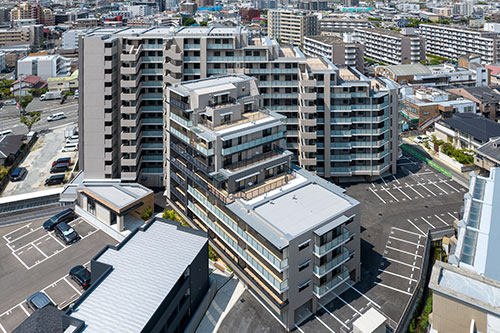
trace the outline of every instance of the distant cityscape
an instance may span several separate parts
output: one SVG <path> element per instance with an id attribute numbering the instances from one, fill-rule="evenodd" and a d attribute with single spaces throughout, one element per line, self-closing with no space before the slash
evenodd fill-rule
<path id="1" fill-rule="evenodd" d="M 293 0 L 218 1 L 210 0 L 48 0 L 16 1 L 0 0 L 0 300 L 0 333 L 49 332 L 282 332 L 383 333 L 500 332 L 500 271 L 496 255 L 500 230 L 495 219 L 500 200 L 500 3 L 488 0 L 425 1 Z"/>

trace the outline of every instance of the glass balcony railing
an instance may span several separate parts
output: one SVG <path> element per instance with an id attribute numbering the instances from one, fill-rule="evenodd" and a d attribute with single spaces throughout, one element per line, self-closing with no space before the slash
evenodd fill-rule
<path id="1" fill-rule="evenodd" d="M 342 245 L 347 242 L 352 235 L 354 235 L 349 232 L 349 230 L 344 228 L 343 233 L 325 244 L 321 246 L 315 245 L 314 248 L 314 252 L 317 256 L 321 256 L 333 250 L 339 246 Z"/>
<path id="2" fill-rule="evenodd" d="M 328 293 L 332 291 L 342 284 L 344 282 L 349 279 L 349 272 L 347 268 L 343 266 L 343 271 L 332 279 L 332 280 L 321 286 L 314 285 L 313 292 L 318 298 L 320 298 L 324 296 Z"/>
<path id="3" fill-rule="evenodd" d="M 344 247 L 339 255 L 335 256 L 332 260 L 323 265 L 319 266 L 314 265 L 313 271 L 315 275 L 319 277 L 320 278 L 340 265 L 344 263 L 350 258 L 350 254 L 348 249 Z"/>

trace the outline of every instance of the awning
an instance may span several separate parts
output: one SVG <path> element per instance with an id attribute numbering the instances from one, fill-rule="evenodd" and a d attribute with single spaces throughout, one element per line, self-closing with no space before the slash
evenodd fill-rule
<path id="1" fill-rule="evenodd" d="M 228 112 L 222 113 L 221 112 L 220 116 L 224 116 L 229 115 L 234 113 L 231 111 Z"/>
<path id="2" fill-rule="evenodd" d="M 226 95 L 228 95 L 231 93 L 226 91 L 224 92 L 213 94 L 214 97 Z"/>
<path id="3" fill-rule="evenodd" d="M 260 174 L 260 172 L 257 172 L 247 175 L 235 180 L 235 182 L 239 182 L 246 179 Z"/>

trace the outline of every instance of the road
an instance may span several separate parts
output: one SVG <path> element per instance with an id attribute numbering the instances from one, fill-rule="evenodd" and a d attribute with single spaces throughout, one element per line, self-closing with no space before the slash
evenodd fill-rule
<path id="1" fill-rule="evenodd" d="M 67 100 L 65 104 L 61 105 L 60 104 L 59 100 L 51 101 L 41 101 L 37 98 L 35 98 L 28 106 L 27 111 L 41 111 L 42 113 L 41 120 L 33 126 L 32 130 L 39 131 L 49 129 L 66 124 L 78 122 L 78 101 L 71 98 Z M 4 106 L 0 111 L 0 131 L 8 130 L 12 130 L 14 134 L 27 134 L 27 127 L 19 122 L 19 113 L 15 106 Z M 48 116 L 57 112 L 64 112 L 67 118 L 59 121 L 48 123 L 47 118 Z"/>

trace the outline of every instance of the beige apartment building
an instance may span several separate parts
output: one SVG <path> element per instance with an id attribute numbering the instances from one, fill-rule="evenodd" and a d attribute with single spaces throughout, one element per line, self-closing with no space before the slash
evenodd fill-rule
<path id="1" fill-rule="evenodd" d="M 251 38 L 245 28 L 184 27 L 172 31 L 167 28 L 151 28 L 97 29 L 83 37 L 80 43 L 80 71 L 79 75 L 81 144 L 80 159 L 87 176 L 97 178 L 120 178 L 153 186 L 163 186 L 163 116 L 165 87 L 184 81 L 200 79 L 223 74 L 244 74 L 255 77 L 264 108 L 286 116 L 286 148 L 293 153 L 292 162 L 327 179 L 349 178 L 353 177 L 372 178 L 386 172 L 395 172 L 399 146 L 398 107 L 398 87 L 386 79 L 369 79 L 354 68 L 339 68 L 325 58 L 308 58 L 296 48 L 282 47 L 275 41 L 265 37 Z"/>
<path id="2" fill-rule="evenodd" d="M 273 39 L 277 39 L 281 45 L 301 46 L 305 36 L 318 35 L 318 25 L 317 16 L 304 11 L 272 10 L 268 10 L 268 36 Z"/>
<path id="3" fill-rule="evenodd" d="M 43 25 L 32 25 L 30 26 L 26 26 L 13 29 L 9 28 L 5 29 L 0 29 L 0 46 L 4 46 L 24 44 L 36 45 L 41 43 L 43 40 Z"/>

